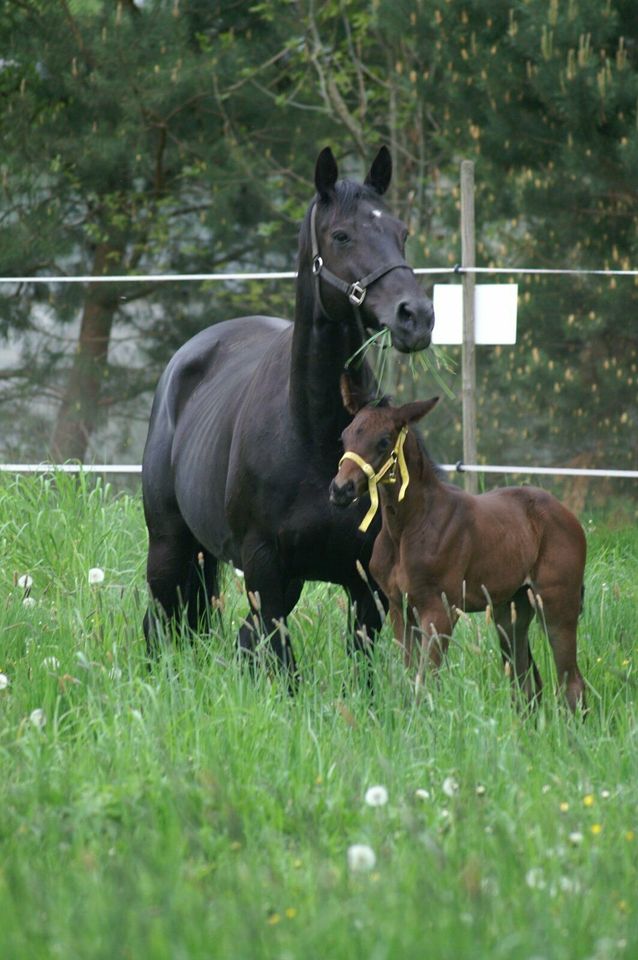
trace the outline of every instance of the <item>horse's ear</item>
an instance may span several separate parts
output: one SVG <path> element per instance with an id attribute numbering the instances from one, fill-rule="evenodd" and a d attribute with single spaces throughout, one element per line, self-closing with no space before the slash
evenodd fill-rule
<path id="1" fill-rule="evenodd" d="M 323 199 L 329 199 L 333 193 L 338 176 L 338 169 L 336 161 L 330 147 L 326 147 L 320 153 L 317 159 L 315 170 L 315 185 L 319 196 Z"/>
<path id="2" fill-rule="evenodd" d="M 439 401 L 439 397 L 435 397 L 428 400 L 410 402 L 400 407 L 396 411 L 396 415 L 398 419 L 402 424 L 406 425 L 420 420 L 434 408 Z"/>
<path id="3" fill-rule="evenodd" d="M 386 191 L 390 183 L 392 175 L 392 161 L 390 152 L 386 146 L 382 146 L 378 152 L 372 164 L 369 172 L 365 180 L 365 184 L 372 187 L 378 194 L 383 195 Z"/>
<path id="4" fill-rule="evenodd" d="M 347 412 L 354 416 L 365 406 L 370 402 L 370 397 L 363 386 L 355 382 L 347 372 L 343 372 L 340 379 L 340 388 L 343 405 Z"/>

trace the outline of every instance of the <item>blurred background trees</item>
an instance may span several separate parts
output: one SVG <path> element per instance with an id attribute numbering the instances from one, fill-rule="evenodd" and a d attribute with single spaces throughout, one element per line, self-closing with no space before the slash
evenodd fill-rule
<path id="1" fill-rule="evenodd" d="M 0 0 L 0 190 L 0 272 L 1 276 L 153 273 L 294 268 L 298 224 L 311 194 L 315 155 L 328 142 L 336 150 L 342 171 L 359 177 L 380 141 L 391 148 L 396 172 L 389 202 L 411 226 L 410 259 L 417 266 L 448 266 L 459 260 L 458 163 L 464 157 L 476 162 L 479 265 L 590 268 L 637 266 L 638 57 L 631 0 L 497 0 L 487 5 L 474 0 L 369 2 L 153 0 L 106 3 L 90 0 Z M 170 353 L 197 329 L 228 317 L 255 312 L 292 316 L 293 284 L 3 285 L 0 291 L 0 413 L 3 458 L 54 457 L 139 460 L 153 386 Z M 636 284 L 632 278 L 519 278 L 519 343 L 513 348 L 479 348 L 479 453 L 484 461 L 634 466 L 638 459 Z M 434 450 L 445 461 L 460 457 L 460 404 L 449 400 L 434 432 Z M 412 390 L 406 370 L 397 369 L 392 386 Z M 459 397 L 458 374 L 447 377 Z"/>

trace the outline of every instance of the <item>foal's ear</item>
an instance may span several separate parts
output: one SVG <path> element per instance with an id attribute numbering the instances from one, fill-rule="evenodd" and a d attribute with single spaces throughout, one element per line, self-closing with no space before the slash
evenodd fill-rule
<path id="1" fill-rule="evenodd" d="M 390 152 L 386 146 L 382 146 L 374 159 L 369 172 L 365 180 L 365 184 L 372 187 L 379 195 L 383 195 L 386 191 L 390 183 L 392 175 L 392 161 Z"/>
<path id="2" fill-rule="evenodd" d="M 319 196 L 323 199 L 329 199 L 333 193 L 338 176 L 338 169 L 336 161 L 330 147 L 326 147 L 320 153 L 316 161 L 315 174 L 315 185 Z"/>
<path id="3" fill-rule="evenodd" d="M 347 372 L 343 372 L 340 379 L 340 388 L 343 405 L 347 412 L 354 416 L 365 406 L 372 400 L 362 385 L 356 383 Z"/>
<path id="4" fill-rule="evenodd" d="M 400 407 L 396 411 L 396 416 L 401 423 L 406 425 L 420 420 L 434 408 L 439 401 L 439 397 L 435 397 L 428 400 L 410 402 Z"/>

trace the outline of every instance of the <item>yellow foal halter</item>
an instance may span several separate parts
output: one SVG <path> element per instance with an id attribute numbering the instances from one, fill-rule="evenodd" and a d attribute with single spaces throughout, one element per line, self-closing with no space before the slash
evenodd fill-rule
<path id="1" fill-rule="evenodd" d="M 376 473 L 372 467 L 357 454 L 352 451 L 346 451 L 339 462 L 339 466 L 347 459 L 354 461 L 362 470 L 368 479 L 368 487 L 371 503 L 368 511 L 359 526 L 359 530 L 363 532 L 367 530 L 379 507 L 379 499 L 377 487 L 378 483 L 395 483 L 397 479 L 396 472 L 397 463 L 401 478 L 401 485 L 398 496 L 399 502 L 403 499 L 410 480 L 403 450 L 404 443 L 409 428 L 405 425 L 401 430 L 389 458 L 379 469 Z"/>

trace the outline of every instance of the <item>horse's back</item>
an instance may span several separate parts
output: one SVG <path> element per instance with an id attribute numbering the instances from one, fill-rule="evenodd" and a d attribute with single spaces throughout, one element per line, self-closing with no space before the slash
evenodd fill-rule
<path id="1" fill-rule="evenodd" d="M 258 367 L 271 352 L 283 353 L 285 362 L 291 324 L 278 318 L 255 316 L 225 321 L 205 329 L 186 342 L 171 358 L 159 382 L 154 399 L 143 459 L 142 479 L 145 510 L 149 527 L 154 523 L 161 524 L 166 514 L 179 512 L 197 537 L 195 515 L 202 509 L 222 517 L 228 459 L 234 424 L 252 381 L 258 374 Z M 220 530 L 220 541 L 227 537 L 227 530 Z"/>

